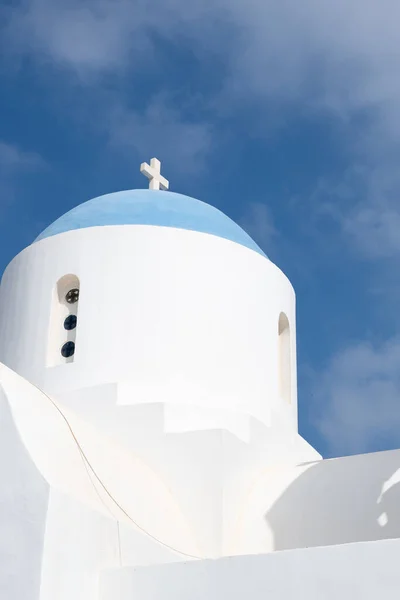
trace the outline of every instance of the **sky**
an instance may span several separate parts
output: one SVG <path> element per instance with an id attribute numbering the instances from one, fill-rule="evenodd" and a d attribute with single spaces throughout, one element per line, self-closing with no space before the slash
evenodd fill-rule
<path id="1" fill-rule="evenodd" d="M 326 457 L 390 449 L 400 447 L 400 202 L 400 77 L 400 4 L 395 0 L 141 0 L 0 0 L 0 217 L 0 271 L 49 224 L 73 206 L 104 193 L 146 186 L 138 165 L 157 155 L 172 189 L 213 204 L 239 223 L 288 276 L 297 293 L 297 327 L 300 433 Z"/>

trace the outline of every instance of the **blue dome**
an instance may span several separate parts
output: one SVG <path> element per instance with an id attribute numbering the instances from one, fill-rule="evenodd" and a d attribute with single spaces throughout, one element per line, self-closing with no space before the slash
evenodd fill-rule
<path id="1" fill-rule="evenodd" d="M 172 192 L 138 189 L 113 193 L 101 196 L 88 201 L 74 208 L 59 218 L 42 232 L 35 241 L 73 230 L 97 226 L 137 224 L 170 227 L 206 233 L 230 240 L 251 249 L 264 256 L 266 256 L 248 234 L 233 221 L 216 208 L 196 199 Z"/>

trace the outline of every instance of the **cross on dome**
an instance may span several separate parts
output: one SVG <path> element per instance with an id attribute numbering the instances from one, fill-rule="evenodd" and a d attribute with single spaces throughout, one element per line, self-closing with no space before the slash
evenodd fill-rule
<path id="1" fill-rule="evenodd" d="M 161 165 L 160 161 L 156 158 L 152 158 L 150 161 L 150 165 L 147 163 L 142 163 L 140 167 L 140 172 L 144 174 L 149 180 L 149 189 L 158 190 L 168 190 L 169 186 L 169 181 L 161 175 Z"/>

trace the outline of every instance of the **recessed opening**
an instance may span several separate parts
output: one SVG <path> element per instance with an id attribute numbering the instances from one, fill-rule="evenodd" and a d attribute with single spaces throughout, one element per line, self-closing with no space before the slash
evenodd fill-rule
<path id="1" fill-rule="evenodd" d="M 278 328 L 278 367 L 279 371 L 278 375 L 279 381 L 279 392 L 282 399 L 291 404 L 291 350 L 290 327 L 288 319 L 285 313 L 281 312 L 279 317 Z"/>
<path id="2" fill-rule="evenodd" d="M 65 363 L 73 362 L 75 356 L 76 344 L 76 337 L 78 318 L 78 309 L 80 294 L 80 283 L 78 277 L 72 274 L 67 274 L 59 279 L 55 285 L 52 294 L 51 313 L 50 318 L 48 340 L 47 365 L 52 366 Z"/>

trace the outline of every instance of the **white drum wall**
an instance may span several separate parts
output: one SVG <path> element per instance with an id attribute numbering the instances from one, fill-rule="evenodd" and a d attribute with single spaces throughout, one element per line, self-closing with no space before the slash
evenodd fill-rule
<path id="1" fill-rule="evenodd" d="M 54 394 L 116 382 L 125 387 L 124 402 L 129 404 L 155 402 L 230 410 L 252 415 L 266 424 L 270 423 L 271 409 L 281 405 L 282 412 L 296 428 L 297 418 L 296 348 L 295 343 L 295 296 L 291 284 L 279 269 L 265 257 L 236 243 L 207 234 L 165 227 L 126 225 L 87 228 L 63 233 L 34 243 L 19 254 L 6 269 L 0 288 L 0 361 L 49 393 Z M 49 367 L 48 346 L 54 338 L 52 316 L 55 286 L 64 275 L 75 275 L 80 281 L 80 290 L 76 350 L 73 362 Z M 281 311 L 286 314 L 290 324 L 291 403 L 280 397 L 278 324 Z"/>

